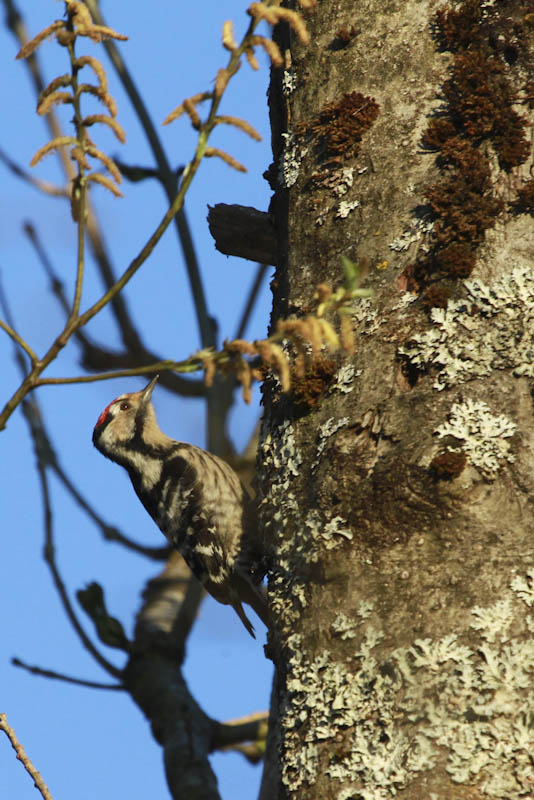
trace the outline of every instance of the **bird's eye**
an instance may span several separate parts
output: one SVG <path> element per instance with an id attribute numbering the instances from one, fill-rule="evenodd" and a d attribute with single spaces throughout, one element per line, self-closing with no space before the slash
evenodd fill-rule
<path id="1" fill-rule="evenodd" d="M 125 411 L 129 410 L 131 406 L 130 405 L 128 402 L 124 401 L 123 403 L 122 401 L 119 407 L 121 411 Z"/>

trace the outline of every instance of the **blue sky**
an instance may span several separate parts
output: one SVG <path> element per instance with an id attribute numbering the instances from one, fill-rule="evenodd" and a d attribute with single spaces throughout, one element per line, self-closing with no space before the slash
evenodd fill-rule
<path id="1" fill-rule="evenodd" d="M 64 615 L 42 557 L 43 517 L 33 449 L 22 414 L 17 410 L 0 436 L 2 472 L 1 490 L 2 514 L 0 603 L 3 610 L 0 626 L 0 705 L 57 800 L 120 796 L 167 797 L 159 746 L 153 741 L 146 721 L 127 695 L 76 687 L 30 675 L 10 665 L 11 657 L 88 679 L 106 681 L 106 676 L 82 649 Z M 209 88 L 217 69 L 226 63 L 227 54 L 219 44 L 223 21 L 233 19 L 238 37 L 248 23 L 245 3 L 229 0 L 177 4 L 168 0 L 148 5 L 137 0 L 100 4 L 109 24 L 130 37 L 120 49 L 157 124 L 185 97 Z M 261 144 L 228 130 L 217 131 L 213 144 L 231 152 L 250 169 L 245 176 L 212 158 L 203 165 L 187 200 L 187 211 L 200 261 L 210 312 L 218 319 L 221 338 L 233 336 L 255 271 L 255 264 L 217 254 L 206 225 L 207 204 L 236 203 L 267 209 L 270 191 L 261 176 L 270 161 L 266 91 L 269 71 L 261 54 L 262 71 L 254 74 L 246 63 L 228 90 L 221 112 L 247 118 L 264 136 Z M 19 332 L 41 354 L 61 328 L 63 317 L 40 266 L 21 228 L 26 219 L 35 224 L 54 267 L 70 291 L 75 271 L 76 231 L 65 200 L 44 197 L 1 167 L 0 272 Z M 139 378 L 67 387 L 44 387 L 37 392 L 45 420 L 66 471 L 104 518 L 144 544 L 158 545 L 161 536 L 135 497 L 125 472 L 101 457 L 91 446 L 91 432 L 99 412 L 118 394 L 141 387 Z M 222 721 L 268 707 L 272 666 L 263 657 L 264 629 L 257 621 L 258 641 L 250 639 L 232 610 L 206 600 L 189 643 L 185 672 L 193 694 L 207 712 Z M 141 590 L 159 567 L 117 546 L 102 543 L 98 532 L 55 479 L 51 483 L 58 563 L 70 594 L 95 579 L 104 587 L 109 608 L 130 634 Z M 147 345 L 171 358 L 181 359 L 199 347 L 190 294 L 176 236 L 171 228 L 127 290 L 128 304 Z M 114 199 L 98 187 L 92 193 L 116 271 L 120 273 L 137 253 L 165 212 L 165 198 L 158 184 L 124 184 L 125 200 Z M 10 33 L 0 29 L 3 122 L 0 145 L 20 165 L 27 166 L 34 152 L 48 139 L 44 123 L 35 115 L 35 101 L 25 65 L 14 60 L 16 49 Z M 153 166 L 153 160 L 137 120 L 100 47 L 85 41 L 82 50 L 103 60 L 128 140 L 122 147 L 106 132 L 97 134 L 100 147 L 128 163 Z M 173 437 L 204 446 L 204 408 L 200 402 L 175 399 L 160 388 L 153 395 L 161 427 Z M 213 758 L 223 798 L 254 798 L 261 774 L 238 756 L 224 754 Z M 0 796 L 20 800 L 38 796 L 3 735 L 0 739 Z M 196 140 L 186 120 L 158 129 L 172 165 L 188 161 Z M 32 36 L 63 12 L 63 2 L 22 0 L 20 7 Z M 232 413 L 230 429 L 237 448 L 244 446 L 260 412 L 257 391 L 251 408 L 238 401 Z M 1 404 L 19 384 L 10 340 L 0 331 Z M 65 51 L 49 41 L 38 51 L 47 81 L 68 71 Z M 115 324 L 107 312 L 90 324 L 89 334 L 108 347 L 118 346 Z M 267 280 L 246 337 L 265 336 L 270 302 Z M 79 375 L 76 345 L 70 343 L 46 375 Z M 99 296 L 102 286 L 89 258 L 82 309 Z M 35 176 L 59 183 L 61 175 L 52 156 L 35 168 Z M 107 657 L 122 666 L 121 654 L 109 649 Z"/>

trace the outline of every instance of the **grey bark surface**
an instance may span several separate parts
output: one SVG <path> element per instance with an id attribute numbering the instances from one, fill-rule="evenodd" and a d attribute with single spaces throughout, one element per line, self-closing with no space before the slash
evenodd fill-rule
<path id="1" fill-rule="evenodd" d="M 375 295 L 355 308 L 356 354 L 339 360 L 317 401 L 305 408 L 268 381 L 264 392 L 265 416 L 260 447 L 260 510 L 273 565 L 269 590 L 275 620 L 269 648 L 278 671 L 279 722 L 271 732 L 268 785 L 261 798 L 351 799 L 531 797 L 534 790 L 532 743 L 534 653 L 530 607 L 534 602 L 533 499 L 533 369 L 534 307 L 532 215 L 511 212 L 517 190 L 528 181 L 532 154 L 517 168 L 501 170 L 490 141 L 474 143 L 490 157 L 494 194 L 502 200 L 502 211 L 478 243 L 476 267 L 468 280 L 455 280 L 446 309 L 427 310 L 420 291 L 407 292 L 407 268 L 433 246 L 436 229 L 425 192 L 441 175 L 436 153 L 423 149 L 422 138 L 430 120 L 443 105 L 443 89 L 453 57 L 433 36 L 436 5 L 431 2 L 324 0 L 306 20 L 312 40 L 306 49 L 284 31 L 276 32 L 287 68 L 273 72 L 270 95 L 274 164 L 270 171 L 279 251 L 274 279 L 274 317 L 311 312 L 316 284 L 342 282 L 341 256 L 369 265 L 365 283 Z M 327 165 L 309 126 L 326 106 L 355 91 L 377 102 L 380 114 L 362 137 L 359 152 Z M 532 29 L 526 21 L 528 3 L 481 3 L 491 16 L 492 32 L 509 38 L 513 23 L 532 49 Z M 532 61 L 521 55 L 502 69 L 519 85 L 532 80 Z M 436 470 L 436 457 L 458 450 L 460 467 L 450 475 Z"/>

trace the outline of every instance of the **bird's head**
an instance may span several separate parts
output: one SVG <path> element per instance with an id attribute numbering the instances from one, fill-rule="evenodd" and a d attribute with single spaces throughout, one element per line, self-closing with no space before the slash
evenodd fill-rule
<path id="1" fill-rule="evenodd" d="M 94 446 L 103 454 L 112 460 L 125 447 L 136 440 L 145 441 L 151 438 L 151 432 L 157 434 L 159 430 L 151 400 L 152 393 L 159 376 L 155 376 L 145 388 L 138 392 L 122 394 L 111 402 L 99 416 L 94 429 L 92 438 Z"/>

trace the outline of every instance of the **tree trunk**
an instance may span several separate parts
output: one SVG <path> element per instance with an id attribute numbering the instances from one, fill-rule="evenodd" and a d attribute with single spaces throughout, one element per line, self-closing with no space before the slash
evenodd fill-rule
<path id="1" fill-rule="evenodd" d="M 272 565 L 269 589 L 274 618 L 269 649 L 277 668 L 278 723 L 272 726 L 265 798 L 348 799 L 534 797 L 533 727 L 534 618 L 528 610 L 534 602 L 532 381 L 534 374 L 533 186 L 529 122 L 534 104 L 534 5 L 530 2 L 463 2 L 438 9 L 433 1 L 323 0 L 306 19 L 312 42 L 305 48 L 278 25 L 277 35 L 287 67 L 274 71 L 270 93 L 274 162 L 270 175 L 279 248 L 274 286 L 274 317 L 311 312 L 317 283 L 341 284 L 343 255 L 367 268 L 365 283 L 375 294 L 356 305 L 352 319 L 357 342 L 355 355 L 334 360 L 325 356 L 284 397 L 275 382 L 267 382 L 260 459 L 260 508 Z"/>

